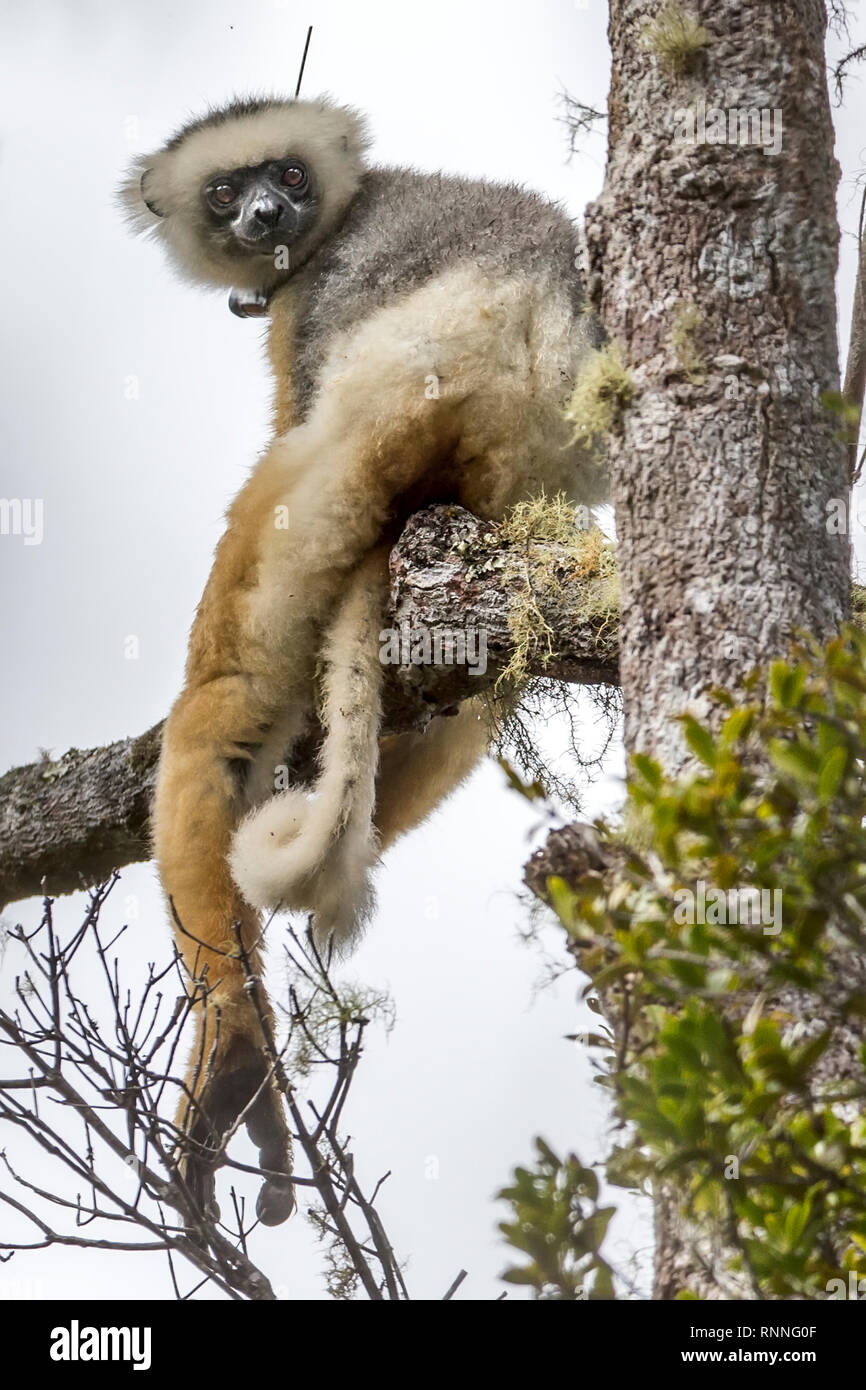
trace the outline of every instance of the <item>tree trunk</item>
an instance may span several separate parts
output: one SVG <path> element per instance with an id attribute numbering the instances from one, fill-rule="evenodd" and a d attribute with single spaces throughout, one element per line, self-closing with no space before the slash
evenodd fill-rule
<path id="1" fill-rule="evenodd" d="M 834 283 L 838 238 L 834 198 L 837 176 L 824 61 L 825 14 L 822 0 L 692 0 L 689 11 L 704 27 L 690 45 L 672 44 L 662 24 L 675 10 L 654 0 L 610 0 L 611 87 L 609 103 L 610 141 L 604 191 L 586 215 L 590 293 L 608 334 L 620 344 L 635 390 L 610 449 L 622 592 L 621 668 L 628 750 L 653 753 L 672 774 L 688 764 L 676 715 L 687 708 L 702 717 L 712 710 L 708 688 L 784 652 L 797 628 L 825 638 L 838 627 L 849 605 L 849 543 L 826 527 L 828 502 L 847 497 L 845 450 L 820 396 L 838 385 Z M 657 1200 L 656 1298 L 672 1297 L 684 1284 L 705 1297 L 725 1296 L 718 1257 L 681 1221 L 676 1205 L 662 1192 Z M 763 108 L 766 135 L 782 130 L 779 153 L 754 143 L 687 143 L 691 108 L 695 134 L 723 129 L 712 108 L 724 113 L 728 139 L 739 140 L 741 116 Z"/>

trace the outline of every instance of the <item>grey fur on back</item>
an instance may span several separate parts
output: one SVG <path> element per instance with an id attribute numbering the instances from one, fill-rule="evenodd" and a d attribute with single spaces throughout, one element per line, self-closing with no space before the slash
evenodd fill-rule
<path id="1" fill-rule="evenodd" d="M 563 210 L 537 193 L 520 187 L 394 168 L 375 168 L 367 172 L 341 226 L 291 282 L 301 291 L 294 349 L 296 403 L 302 417 L 309 406 L 315 383 L 332 339 L 377 310 L 456 264 L 468 261 L 494 273 L 535 275 L 561 282 L 578 319 L 583 309 L 582 284 L 576 265 L 576 230 Z"/>

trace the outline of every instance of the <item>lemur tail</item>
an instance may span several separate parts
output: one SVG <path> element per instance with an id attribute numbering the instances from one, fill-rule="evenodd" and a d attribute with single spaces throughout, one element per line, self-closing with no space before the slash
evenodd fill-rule
<path id="1" fill-rule="evenodd" d="M 374 902 L 369 875 L 379 853 L 373 820 L 382 710 L 382 666 L 379 659 L 379 637 L 387 590 L 387 548 L 372 552 L 354 573 L 325 638 L 322 654 L 324 673 L 323 729 L 319 778 L 312 792 L 292 788 L 272 798 L 244 819 L 235 834 L 229 859 L 234 880 L 248 903 L 262 909 L 280 907 L 313 912 L 315 933 L 320 942 L 345 943 L 369 916 Z"/>

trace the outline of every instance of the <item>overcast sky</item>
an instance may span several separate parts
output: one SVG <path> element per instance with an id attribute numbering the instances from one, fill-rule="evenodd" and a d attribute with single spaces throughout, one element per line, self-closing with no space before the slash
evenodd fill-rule
<path id="1" fill-rule="evenodd" d="M 180 685 L 186 638 L 228 503 L 268 439 L 269 391 L 260 326 L 230 316 L 224 293 L 208 294 L 175 281 L 154 246 L 130 239 L 113 202 L 113 190 L 132 155 L 155 146 L 188 115 L 240 92 L 292 92 L 307 25 L 315 25 L 304 95 L 327 91 L 369 113 L 376 160 L 527 183 L 562 201 L 576 217 L 601 188 L 605 138 L 593 135 L 570 163 L 558 99 L 563 88 L 596 108 L 605 105 L 609 69 L 604 1 L 438 0 L 436 6 L 352 0 L 208 0 L 46 0 L 2 9 L 1 153 L 3 178 L 2 496 L 44 499 L 44 538 L 39 546 L 0 536 L 4 718 L 0 727 L 0 767 L 142 731 L 165 714 Z M 429 823 L 394 849 L 380 874 L 377 919 L 345 973 L 391 991 L 398 1020 L 389 1037 L 373 1034 L 347 1116 L 364 1179 L 392 1170 L 380 1207 L 416 1297 L 440 1297 L 460 1266 L 470 1270 L 463 1297 L 495 1298 L 506 1254 L 496 1233 L 495 1191 L 530 1154 L 535 1133 L 593 1160 L 604 1152 L 604 1110 L 586 1058 L 563 1037 L 587 1020 L 574 974 L 541 991 L 542 957 L 520 941 L 527 911 L 518 899 L 522 865 L 539 833 L 538 818 L 489 764 Z M 0 1268 L 0 1295 L 168 1297 L 168 1275 L 155 1258 L 63 1252 L 17 1257 Z M 169 950 L 169 931 L 150 867 L 127 869 L 106 920 L 131 922 L 124 958 L 129 981 Z M 322 1297 L 321 1258 L 302 1219 L 256 1234 L 252 1252 L 286 1297 Z M 854 181 L 864 159 L 862 79 L 855 79 L 838 122 L 843 237 L 839 316 L 847 334 L 858 204 Z M 590 816 L 617 804 L 622 758 L 614 749 L 606 775 L 586 791 Z M 621 1254 L 648 1245 L 646 1220 L 628 1203 L 616 1237 Z M 81 914 L 81 898 L 62 902 L 57 918 L 69 928 Z M 0 988 L 6 999 L 17 962 L 8 951 Z M 6 916 L 32 925 L 38 905 L 24 904 Z M 543 735 L 554 747 L 565 737 L 556 726 Z M 587 708 L 587 741 L 598 736 Z M 14 1229 L 0 1216 L 0 1237 Z"/>

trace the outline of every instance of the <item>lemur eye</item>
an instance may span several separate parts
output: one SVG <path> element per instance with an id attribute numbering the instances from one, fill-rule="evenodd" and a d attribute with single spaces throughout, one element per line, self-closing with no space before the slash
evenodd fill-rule
<path id="1" fill-rule="evenodd" d="M 287 166 L 284 170 L 281 176 L 282 183 L 290 188 L 297 190 L 303 187 L 307 182 L 307 173 L 305 169 L 301 164 L 294 163 Z"/>
<path id="2" fill-rule="evenodd" d="M 234 201 L 236 194 L 234 189 L 229 183 L 220 183 L 215 186 L 212 191 L 213 198 L 219 203 L 223 205 L 227 205 Z"/>

